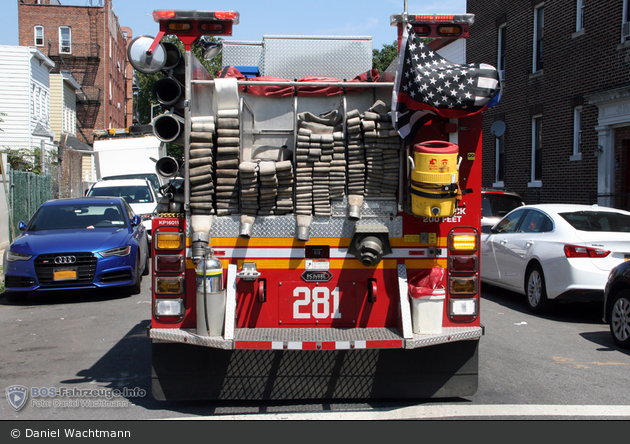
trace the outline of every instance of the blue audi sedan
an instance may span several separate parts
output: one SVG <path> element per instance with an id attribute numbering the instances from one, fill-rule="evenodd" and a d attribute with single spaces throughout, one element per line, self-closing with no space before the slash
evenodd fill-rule
<path id="1" fill-rule="evenodd" d="M 130 295 L 140 293 L 142 276 L 149 273 L 149 246 L 147 232 L 139 217 L 121 197 L 85 197 L 83 198 L 50 200 L 42 204 L 28 223 L 20 222 L 18 227 L 23 231 L 4 253 L 4 263 L 5 295 L 9 301 L 16 302 L 25 299 L 30 292 L 83 290 L 92 289 L 110 289 Z"/>

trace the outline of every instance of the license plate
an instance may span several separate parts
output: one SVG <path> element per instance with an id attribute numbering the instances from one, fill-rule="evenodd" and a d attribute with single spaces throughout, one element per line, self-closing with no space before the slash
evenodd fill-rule
<path id="1" fill-rule="evenodd" d="M 77 273 L 76 269 L 65 269 L 61 270 L 53 270 L 53 281 L 76 280 L 77 278 Z"/>

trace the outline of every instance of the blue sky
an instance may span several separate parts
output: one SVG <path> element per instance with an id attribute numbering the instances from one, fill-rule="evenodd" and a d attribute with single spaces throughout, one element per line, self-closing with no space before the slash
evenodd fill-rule
<path id="1" fill-rule="evenodd" d="M 242 40 L 262 40 L 263 35 L 338 35 L 373 36 L 373 49 L 380 49 L 385 44 L 392 44 L 396 38 L 396 30 L 388 24 L 391 15 L 403 12 L 405 0 L 317 0 L 313 1 L 293 0 L 113 0 L 114 13 L 118 16 L 120 25 L 132 28 L 133 37 L 141 35 L 156 36 L 159 25 L 153 21 L 151 14 L 156 9 L 234 10 L 240 13 L 240 24 L 234 27 L 233 36 L 227 39 Z M 408 0 L 408 13 L 466 13 L 466 0 Z M 8 15 L 0 28 L 0 45 L 18 45 L 18 17 L 16 0 L 6 0 L 4 9 Z M 61 0 L 62 5 L 75 5 L 82 6 L 98 4 L 98 0 Z"/>

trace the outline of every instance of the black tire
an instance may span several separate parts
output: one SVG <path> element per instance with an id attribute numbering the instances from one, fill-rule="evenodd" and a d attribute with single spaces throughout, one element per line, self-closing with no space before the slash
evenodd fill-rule
<path id="1" fill-rule="evenodd" d="M 614 341 L 618 346 L 626 349 L 630 349 L 630 290 L 625 289 L 614 295 L 611 306 L 609 316 L 610 331 Z"/>
<path id="2" fill-rule="evenodd" d="M 28 294 L 28 292 L 27 292 L 5 291 L 4 294 L 8 302 L 17 303 L 26 301 Z"/>
<path id="3" fill-rule="evenodd" d="M 144 270 L 142 270 L 142 276 L 148 276 L 150 271 L 151 271 L 151 260 L 149 254 L 149 250 L 147 250 L 147 255 L 144 259 Z"/>
<path id="4" fill-rule="evenodd" d="M 140 294 L 141 290 L 142 275 L 140 266 L 141 262 L 140 261 L 140 257 L 138 256 L 136 261 L 136 265 L 135 276 L 136 279 L 134 284 L 128 287 L 129 296 L 130 295 L 135 295 Z"/>
<path id="5" fill-rule="evenodd" d="M 542 269 L 538 263 L 533 263 L 528 270 L 525 282 L 525 288 L 526 302 L 529 309 L 532 313 L 539 314 L 544 314 L 550 312 L 553 306 L 552 302 L 547 297 L 545 279 Z"/>
<path id="6" fill-rule="evenodd" d="M 147 255 L 145 259 L 145 263 L 143 273 L 142 271 L 142 276 L 146 276 L 149 275 L 150 271 L 150 257 Z"/>

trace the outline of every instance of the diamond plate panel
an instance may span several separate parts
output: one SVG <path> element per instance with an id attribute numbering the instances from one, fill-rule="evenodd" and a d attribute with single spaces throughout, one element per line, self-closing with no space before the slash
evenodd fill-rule
<path id="1" fill-rule="evenodd" d="M 259 72 L 262 72 L 263 60 L 263 42 L 259 41 L 223 41 L 222 58 L 222 62 L 223 66 L 233 66 L 237 65 L 246 66 L 259 66 Z"/>
<path id="2" fill-rule="evenodd" d="M 405 348 L 410 349 L 431 346 L 451 342 L 467 340 L 479 340 L 483 334 L 483 329 L 480 327 L 444 327 L 441 334 L 425 335 L 413 334 L 413 339 L 407 339 L 406 342 Z"/>
<path id="3" fill-rule="evenodd" d="M 196 330 L 192 329 L 174 329 L 168 328 L 164 329 L 152 328 L 149 332 L 150 339 L 159 340 L 170 342 L 185 343 L 192 345 L 195 345 L 229 350 L 234 348 L 234 342 L 231 340 L 226 340 L 221 337 L 200 336 L 196 334 Z"/>
<path id="4" fill-rule="evenodd" d="M 347 219 L 322 217 L 314 217 L 309 231 L 311 237 L 351 237 L 355 225 L 379 225 L 387 227 L 390 237 L 402 237 L 402 217 L 381 217 L 365 217 L 358 221 L 351 221 Z M 297 218 L 293 215 L 288 216 L 258 216 L 254 225 L 252 237 L 265 238 L 285 238 L 296 237 Z M 238 237 L 240 232 L 240 216 L 236 215 L 217 217 L 214 221 L 210 233 L 211 237 Z"/>
<path id="5" fill-rule="evenodd" d="M 372 39 L 368 36 L 351 37 L 337 36 L 263 36 L 264 65 L 262 71 L 264 76 L 272 76 L 289 79 L 297 79 L 309 76 L 331 77 L 342 79 L 351 79 L 371 69 L 372 65 Z"/>
<path id="6" fill-rule="evenodd" d="M 364 199 L 361 209 L 361 215 L 368 217 L 381 217 L 388 218 L 397 214 L 397 203 L 395 200 L 387 199 Z M 348 199 L 346 195 L 341 199 L 331 201 L 331 213 L 332 217 L 347 217 L 348 213 Z"/>
<path id="7" fill-rule="evenodd" d="M 235 339 L 238 341 L 263 341 L 286 342 L 304 342 L 353 341 L 392 340 L 398 340 L 402 339 L 395 329 L 385 328 L 373 328 L 369 329 L 361 328 L 349 328 L 345 329 L 335 328 L 286 328 L 284 329 L 237 329 Z"/>

